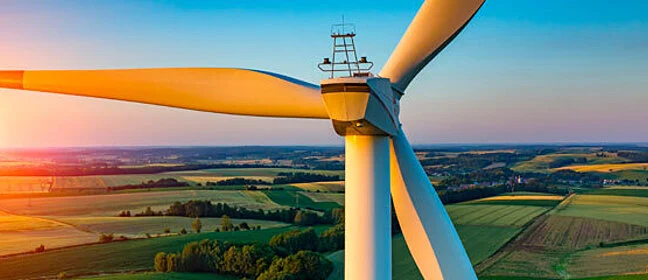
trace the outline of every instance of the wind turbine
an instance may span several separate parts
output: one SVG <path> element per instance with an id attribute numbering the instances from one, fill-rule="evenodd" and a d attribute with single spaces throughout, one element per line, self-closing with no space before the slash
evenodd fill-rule
<path id="1" fill-rule="evenodd" d="M 258 70 L 223 68 L 172 68 L 105 70 L 50 70 L 0 71 L 0 88 L 48 92 L 128 101 L 218 113 L 267 117 L 331 119 L 336 132 L 345 138 L 346 177 L 345 206 L 345 279 L 391 279 L 390 191 L 406 243 L 422 275 L 427 279 L 477 279 L 471 263 L 449 217 L 402 130 L 398 117 L 400 100 L 409 84 L 424 67 L 458 35 L 483 4 L 484 0 L 426 0 L 422 6 L 384 67 L 377 77 L 349 67 L 349 77 L 332 77 L 321 82 L 321 87 L 279 74 Z"/>

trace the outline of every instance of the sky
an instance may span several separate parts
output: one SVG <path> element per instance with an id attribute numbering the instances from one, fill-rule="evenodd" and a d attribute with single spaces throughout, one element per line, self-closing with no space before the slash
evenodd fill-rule
<path id="1" fill-rule="evenodd" d="M 648 142 L 648 1 L 489 0 L 462 33 L 413 81 L 401 103 L 401 123 L 413 144 L 460 143 Z M 317 84 L 327 76 L 315 68 L 322 58 L 331 56 L 330 24 L 341 22 L 342 15 L 358 27 L 356 41 L 359 54 L 375 62 L 374 73 L 379 72 L 422 3 L 418 0 L 278 1 L 245 0 L 231 1 L 163 1 L 3 0 L 0 6 L 0 69 L 96 69 L 154 67 L 238 67 L 272 71 Z M 123 102 L 31 92 L 0 89 L 0 147 L 201 145 L 343 145 L 343 139 L 335 134 L 329 121 L 259 118 L 206 113 Z"/>

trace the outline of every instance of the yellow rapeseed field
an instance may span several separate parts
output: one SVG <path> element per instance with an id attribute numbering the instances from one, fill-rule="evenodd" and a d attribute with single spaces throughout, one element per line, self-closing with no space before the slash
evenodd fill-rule
<path id="1" fill-rule="evenodd" d="M 556 170 L 572 170 L 578 172 L 616 172 L 626 170 L 648 170 L 648 163 L 619 163 L 617 164 L 608 164 L 586 165 L 580 165 L 568 166 L 555 169 Z"/>

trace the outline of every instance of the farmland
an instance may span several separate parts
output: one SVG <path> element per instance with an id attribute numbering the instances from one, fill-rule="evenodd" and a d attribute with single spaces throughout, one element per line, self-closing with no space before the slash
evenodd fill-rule
<path id="1" fill-rule="evenodd" d="M 38 218 L 14 215 L 2 212 L 0 212 L 0 242 L 0 255 L 19 253 L 33 250 L 40 245 L 44 245 L 48 248 L 52 248 L 92 242 L 97 240 L 97 234 L 80 231 L 70 225 L 50 220 Z"/>
<path id="2" fill-rule="evenodd" d="M 344 190 L 344 181 L 340 181 L 338 182 L 324 182 L 306 183 L 302 183 L 290 184 L 293 186 L 306 191 L 318 191 L 318 190 L 322 192 L 343 192 Z"/>
<path id="3" fill-rule="evenodd" d="M 266 242 L 273 235 L 295 228 L 292 224 L 272 221 L 231 219 L 234 224 L 261 225 L 261 231 L 215 232 L 222 219 L 201 217 L 202 233 L 194 234 L 191 225 L 193 218 L 168 216 L 116 217 L 121 210 L 129 210 L 134 214 L 151 207 L 155 211 L 168 209 L 174 201 L 204 200 L 252 209 L 274 210 L 295 207 L 321 211 L 344 206 L 344 181 L 289 183 L 266 186 L 262 184 L 223 185 L 205 184 L 235 178 L 272 182 L 280 172 L 302 172 L 343 176 L 343 170 L 317 170 L 331 167 L 329 159 L 343 159 L 343 150 L 321 150 L 305 156 L 300 152 L 263 153 L 262 157 L 243 153 L 232 155 L 211 154 L 206 158 L 188 148 L 162 155 L 155 151 L 132 156 L 125 152 L 116 157 L 84 155 L 81 161 L 70 160 L 65 166 L 83 165 L 84 160 L 94 163 L 106 159 L 120 168 L 173 167 L 224 162 L 269 165 L 243 168 L 192 169 L 151 174 L 69 176 L 28 176 L 0 177 L 0 279 L 33 278 L 56 275 L 63 272 L 76 277 L 84 274 L 92 279 L 232 279 L 226 277 L 201 274 L 160 274 L 151 272 L 153 256 L 160 251 L 177 252 L 188 242 L 206 238 L 242 242 Z M 462 193 L 483 190 L 480 194 L 453 201 L 445 207 L 481 279 L 547 279 L 595 277 L 633 273 L 645 273 L 648 259 L 648 187 L 644 186 L 647 173 L 637 158 L 648 150 L 637 149 L 636 156 L 622 157 L 629 149 L 562 147 L 526 147 L 477 149 L 461 148 L 435 148 L 417 151 L 419 158 L 431 161 L 425 168 L 438 191 Z M 394 279 L 422 279 L 401 234 L 393 236 Z M 106 191 L 108 187 L 132 185 L 169 178 L 188 183 L 187 186 Z M 343 275 L 344 251 L 325 252 L 336 266 L 330 280 L 339 279 Z M 45 245 L 46 252 L 7 257 L 2 255 L 32 251 L 41 244 Z M 101 233 L 113 233 L 118 240 L 108 243 L 97 243 Z M 297 169 L 270 165 L 292 163 Z M 617 178 L 633 178 L 633 181 L 608 181 Z M 564 167 L 550 167 L 562 161 L 568 162 Z M 186 235 L 178 235 L 183 228 L 190 232 Z M 329 226 L 319 226 L 316 230 L 320 232 Z M 332 169 L 340 169 L 339 161 Z M 6 165 L 13 169 L 22 165 Z M 122 242 L 120 235 L 130 239 Z"/>
<path id="4" fill-rule="evenodd" d="M 487 276 L 529 276 L 543 278 L 557 278 L 570 277 L 574 278 L 620 274 L 622 271 L 636 273 L 645 272 L 645 261 L 642 257 L 645 252 L 641 244 L 648 238 L 648 229 L 645 219 L 648 199 L 639 197 L 598 195 L 575 195 L 545 216 L 536 220 L 515 240 L 494 257 L 479 267 L 480 275 Z M 524 267 L 535 267 L 532 274 Z M 638 245 L 623 245 L 637 243 Z M 640 248 L 635 250 L 633 246 Z"/>
<path id="5" fill-rule="evenodd" d="M 0 194 L 3 193 L 13 194 L 18 193 L 44 193 L 49 191 L 50 185 L 52 181 L 52 177 L 24 176 L 18 176 L 6 177 L 0 176 Z"/>
<path id="6" fill-rule="evenodd" d="M 134 213 L 142 211 L 147 207 L 151 207 L 155 210 L 165 210 L 175 201 L 202 200 L 209 200 L 215 203 L 220 202 L 251 209 L 275 209 L 281 206 L 271 203 L 262 203 L 240 191 L 181 190 L 179 191 L 149 192 L 144 192 L 98 195 L 94 196 L 74 196 L 35 198 L 31 199 L 25 198 L 15 198 L 2 200 L 1 208 L 10 212 L 24 215 L 41 216 L 116 216 L 119 211 L 129 210 Z"/>
<path id="7" fill-rule="evenodd" d="M 557 215 L 587 218 L 644 226 L 648 226 L 648 198 L 642 197 L 619 196 L 597 195 L 579 195 L 566 207 L 557 213 Z"/>
<path id="8" fill-rule="evenodd" d="M 125 272 L 151 268 L 153 259 L 156 253 L 161 251 L 170 252 L 176 252 L 181 251 L 185 244 L 194 241 L 199 241 L 205 239 L 216 239 L 235 242 L 267 242 L 274 235 L 290 228 L 276 228 L 257 231 L 223 232 L 214 232 L 176 236 L 145 239 L 116 242 L 69 248 L 14 258 L 0 260 L 2 264 L 0 268 L 0 279 L 14 279 L 47 276 L 55 276 L 62 272 L 66 272 L 70 274 L 83 274 L 101 272 Z"/>
<path id="9" fill-rule="evenodd" d="M 278 204 L 289 207 L 301 207 L 320 210 L 330 210 L 335 208 L 339 208 L 341 205 L 336 202 L 332 201 L 315 201 L 308 196 L 304 192 L 288 191 L 263 191 L 272 201 Z"/>
<path id="10" fill-rule="evenodd" d="M 615 172 L 629 170 L 637 170 L 646 171 L 648 168 L 648 163 L 619 163 L 617 164 L 603 164 L 581 165 L 576 165 L 558 168 L 558 170 L 562 170 L 566 169 L 571 170 L 578 172 L 601 172 L 605 173 L 610 172 Z"/>
<path id="11" fill-rule="evenodd" d="M 518 163 L 512 169 L 516 171 L 525 172 L 550 172 L 551 170 L 550 164 L 558 160 L 571 159 L 586 158 L 588 165 L 622 163 L 626 161 L 626 159 L 619 157 L 615 154 L 610 153 L 606 153 L 606 157 L 600 157 L 596 155 L 599 151 L 582 151 L 575 153 L 571 153 L 567 152 L 544 155 L 539 155 L 531 160 Z"/>
<path id="12" fill-rule="evenodd" d="M 171 233 L 177 233 L 184 229 L 191 230 L 191 224 L 194 218 L 182 217 L 134 217 L 130 218 L 114 217 L 75 217 L 73 218 L 60 218 L 59 220 L 63 222 L 75 225 L 77 227 L 88 231 L 100 233 L 112 233 L 118 236 L 137 237 L 144 237 L 148 234 L 155 235 L 164 234 L 164 228 L 169 229 Z M 289 225 L 283 223 L 270 221 L 243 219 L 232 219 L 232 223 L 237 224 L 244 222 L 254 226 L 259 225 L 262 229 L 284 227 Z M 202 218 L 202 231 L 213 231 L 220 227 L 222 218 Z"/>

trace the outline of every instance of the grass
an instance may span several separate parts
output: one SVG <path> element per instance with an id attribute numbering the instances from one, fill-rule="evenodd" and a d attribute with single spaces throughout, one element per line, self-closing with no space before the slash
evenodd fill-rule
<path id="1" fill-rule="evenodd" d="M 270 199 L 276 203 L 284 206 L 293 207 L 297 207 L 314 209 L 321 210 L 330 210 L 335 208 L 339 208 L 342 206 L 335 202 L 316 202 L 301 192 L 289 191 L 263 191 Z"/>
<path id="2" fill-rule="evenodd" d="M 575 250 L 599 246 L 600 243 L 611 243 L 644 238 L 648 238 L 648 228 L 646 227 L 617 222 L 613 222 L 589 218 L 575 217 L 556 215 L 552 215 L 542 223 L 542 225 L 535 230 L 533 235 L 524 240 L 523 246 L 540 247 L 551 250 Z"/>
<path id="3" fill-rule="evenodd" d="M 455 225 L 474 225 L 497 226 L 502 226 L 521 227 L 539 215 L 547 211 L 548 208 L 532 206 L 504 205 L 480 205 L 460 204 L 458 205 L 448 205 L 446 208 L 452 220 Z"/>
<path id="4" fill-rule="evenodd" d="M 2 200 L 0 207 L 13 213 L 36 216 L 115 216 L 122 210 L 129 210 L 134 213 L 142 211 L 149 206 L 156 210 L 165 210 L 175 201 L 185 202 L 189 200 L 209 200 L 213 203 L 222 202 L 234 206 L 245 207 L 249 209 L 277 209 L 277 205 L 273 203 L 261 203 L 240 191 L 181 190 L 181 191 L 147 192 L 142 192 L 88 196 L 74 196 L 31 198 L 15 198 Z"/>
<path id="5" fill-rule="evenodd" d="M 399 234 L 392 238 L 392 278 L 395 279 L 422 280 L 423 278 L 418 269 L 408 249 L 403 236 Z M 327 256 L 334 263 L 334 269 L 331 275 L 326 280 L 339 280 L 344 279 L 344 252 L 342 249 Z"/>
<path id="6" fill-rule="evenodd" d="M 316 191 L 318 190 L 322 192 L 342 192 L 345 190 L 344 185 L 344 181 L 337 181 L 335 182 L 321 182 L 305 183 L 301 183 L 291 184 L 291 185 L 303 190 L 308 191 Z"/>
<path id="7" fill-rule="evenodd" d="M 553 207 L 560 203 L 564 198 L 563 196 L 542 194 L 543 195 L 529 194 L 511 194 L 509 195 L 502 195 L 480 199 L 471 201 L 463 204 L 475 204 L 498 205 L 509 205 L 530 206 L 549 207 Z"/>
<path id="8" fill-rule="evenodd" d="M 577 195 L 570 204 L 556 213 L 557 215 L 577 217 L 597 219 L 643 226 L 648 226 L 648 198 L 644 197 L 621 196 L 599 195 Z"/>
<path id="9" fill-rule="evenodd" d="M 606 195 L 619 196 L 642 197 L 648 197 L 648 187 L 643 187 L 629 186 L 627 187 L 613 187 L 601 189 L 591 189 L 586 191 L 585 194 L 594 195 Z"/>
<path id="10" fill-rule="evenodd" d="M 459 234 L 473 264 L 477 263 L 486 258 L 505 243 L 509 239 L 515 235 L 519 230 L 514 228 L 486 227 L 472 226 L 458 226 L 457 229 Z M 409 279 L 407 280 L 423 279 L 410 253 L 403 236 L 399 234 L 392 238 L 392 259 L 393 271 L 392 275 L 393 279 Z M 328 280 L 332 280 L 343 279 L 344 265 L 344 251 L 339 251 L 333 253 L 328 256 L 334 264 L 334 270 Z"/>
<path id="11" fill-rule="evenodd" d="M 301 192 L 299 193 L 308 197 L 315 202 L 334 202 L 338 204 L 339 205 L 344 205 L 345 199 L 345 198 L 344 194 L 338 193 L 306 192 Z"/>
<path id="12" fill-rule="evenodd" d="M 632 274 L 630 275 L 620 275 L 606 276 L 587 278 L 583 278 L 580 280 L 643 280 L 648 279 L 648 274 Z"/>
<path id="13" fill-rule="evenodd" d="M 334 193 L 344 192 L 345 188 L 344 187 L 344 181 L 334 181 L 330 182 L 322 182 L 300 183 L 295 183 L 290 185 L 306 191 L 311 191 L 330 192 L 336 192 Z"/>
<path id="14" fill-rule="evenodd" d="M 98 272 L 109 273 L 125 272 L 144 269 L 152 269 L 154 256 L 159 252 L 177 252 L 182 250 L 185 244 L 194 241 L 199 241 L 205 239 L 216 239 L 225 241 L 246 243 L 251 242 L 268 242 L 270 237 L 295 227 L 286 227 L 253 231 L 227 232 L 214 232 L 176 236 L 115 242 L 70 248 L 25 256 L 3 259 L 0 268 L 0 279 L 16 279 L 33 278 L 58 275 L 61 271 L 73 274 L 94 273 Z M 317 232 L 323 232 L 328 226 L 316 227 Z M 20 275 L 16 275 L 16 271 L 20 271 Z"/>
<path id="15" fill-rule="evenodd" d="M 645 224 L 648 198 L 621 196 L 589 195 L 575 195 L 565 203 L 564 207 L 551 211 L 549 215 L 536 221 L 509 246 L 503 249 L 502 257 L 481 272 L 485 279 L 507 279 L 489 276 L 509 276 L 516 280 L 518 276 L 526 276 L 544 278 L 576 278 L 632 273 L 645 273 L 648 260 L 648 245 L 643 245 L 648 237 L 648 228 Z"/>
<path id="16" fill-rule="evenodd" d="M 622 276 L 627 278 L 612 278 L 621 276 L 607 276 L 611 275 L 641 273 L 646 273 L 646 265 L 648 262 L 648 245 L 643 245 L 626 246 L 610 248 L 600 248 L 574 253 L 567 261 L 567 271 L 572 275 L 579 277 L 600 277 L 595 279 L 646 279 L 646 275 Z"/>

